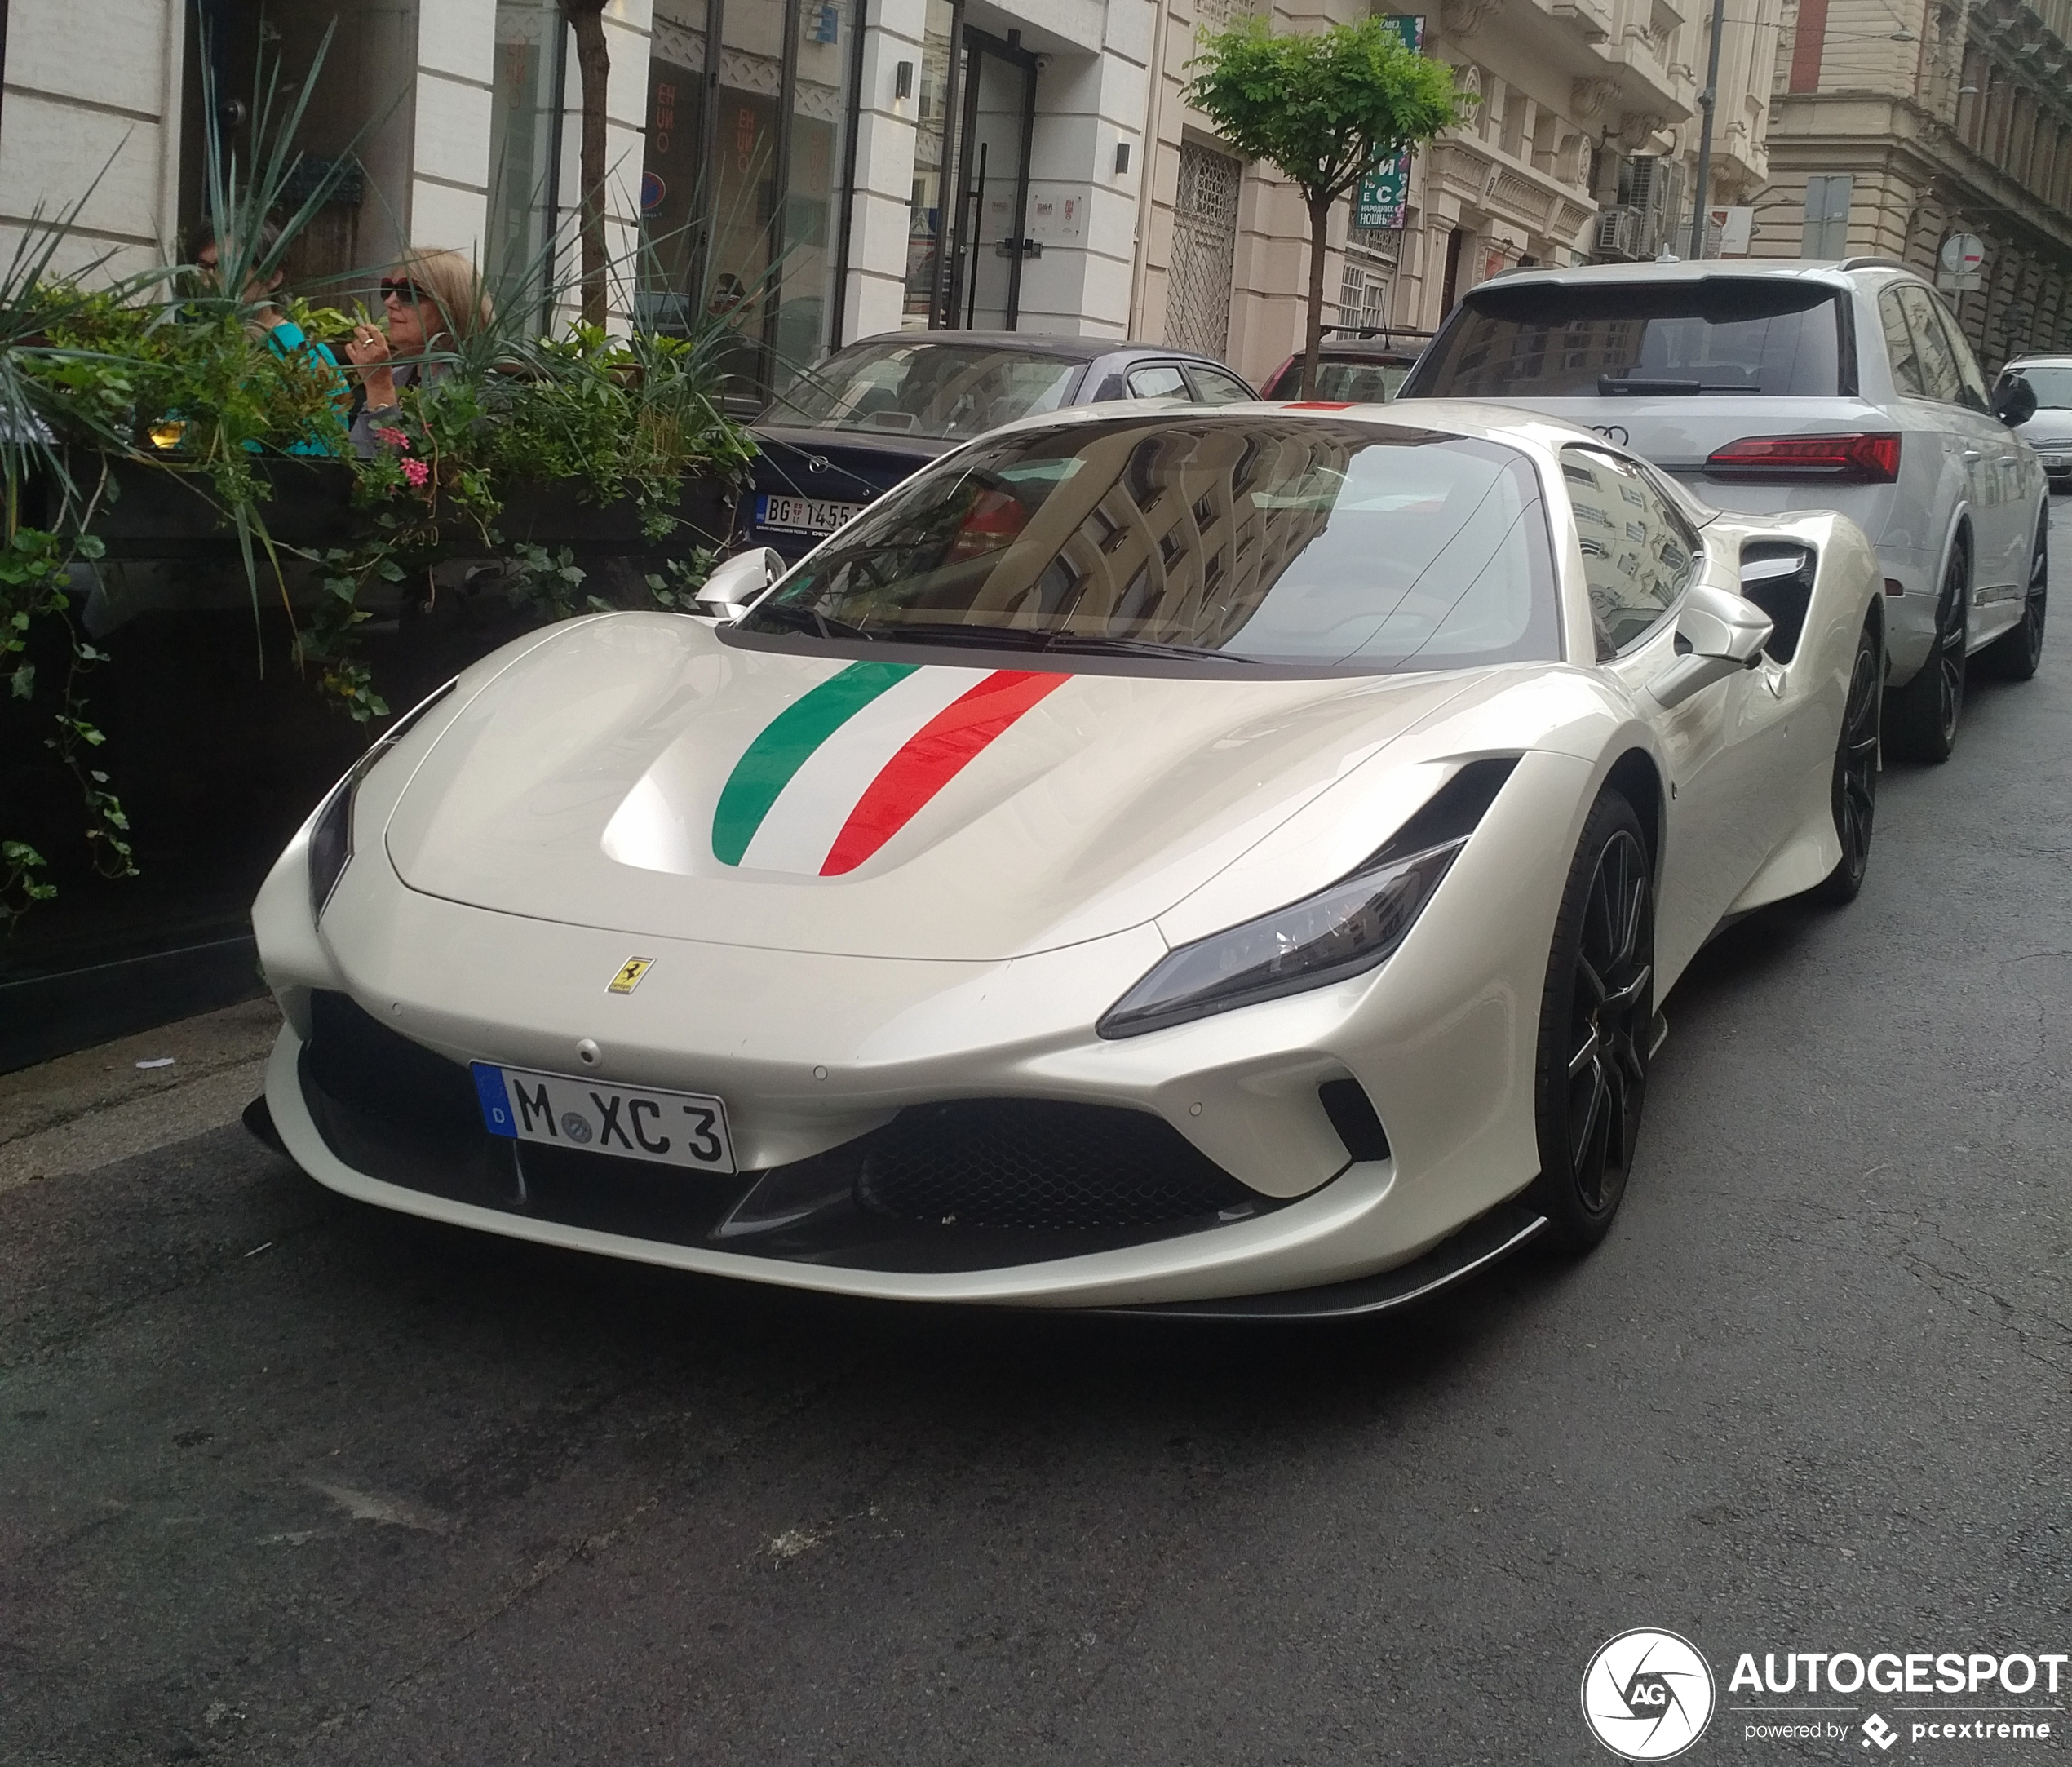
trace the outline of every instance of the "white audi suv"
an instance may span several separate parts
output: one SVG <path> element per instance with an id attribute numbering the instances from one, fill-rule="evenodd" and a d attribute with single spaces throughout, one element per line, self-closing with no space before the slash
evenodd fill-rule
<path id="1" fill-rule="evenodd" d="M 2036 389 L 2017 375 L 1991 394 L 1960 329 L 1932 286 L 1896 262 L 1861 258 L 1837 262 L 1734 260 L 1527 269 L 1493 279 L 1462 298 L 1397 396 L 1494 400 L 1578 423 L 1694 481 L 1707 503 L 1755 514 L 1832 507 L 1852 517 L 1876 544 L 1886 582 L 1887 746 L 1907 758 L 1941 761 L 1952 751 L 1970 661 L 2018 680 L 2035 672 L 2047 602 L 2048 487 L 2043 465 L 2017 427 L 2033 413 Z"/>

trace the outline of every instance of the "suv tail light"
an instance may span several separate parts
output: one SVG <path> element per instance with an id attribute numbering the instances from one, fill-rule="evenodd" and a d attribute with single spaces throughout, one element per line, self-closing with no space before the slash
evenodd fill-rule
<path id="1" fill-rule="evenodd" d="M 1709 475 L 1744 480 L 1792 480 L 1806 479 L 1856 483 L 1889 483 L 1897 480 L 1901 436 L 1893 432 L 1743 437 L 1711 454 L 1705 468 Z"/>

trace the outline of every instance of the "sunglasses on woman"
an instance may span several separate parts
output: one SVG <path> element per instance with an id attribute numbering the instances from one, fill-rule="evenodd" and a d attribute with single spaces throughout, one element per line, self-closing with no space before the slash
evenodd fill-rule
<path id="1" fill-rule="evenodd" d="M 428 298 L 419 286 L 407 280 L 397 279 L 383 279 L 379 285 L 380 295 L 384 299 L 392 296 L 403 304 L 414 305 Z"/>

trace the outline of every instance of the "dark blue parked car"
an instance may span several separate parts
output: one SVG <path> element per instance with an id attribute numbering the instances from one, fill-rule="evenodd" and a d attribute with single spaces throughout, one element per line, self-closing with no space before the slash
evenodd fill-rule
<path id="1" fill-rule="evenodd" d="M 794 561 L 870 502 L 925 464 L 973 436 L 1024 416 L 1102 400 L 1164 398 L 1211 405 L 1253 399 L 1254 391 L 1227 366 L 1181 350 L 1091 338 L 937 330 L 894 333 L 857 341 L 799 374 L 751 426 L 760 449 L 750 494 L 742 500 L 738 542 L 768 547 Z"/>

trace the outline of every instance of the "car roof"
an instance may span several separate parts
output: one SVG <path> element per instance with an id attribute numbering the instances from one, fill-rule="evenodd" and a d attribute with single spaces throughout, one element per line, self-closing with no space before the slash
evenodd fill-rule
<path id="1" fill-rule="evenodd" d="M 1142 353 L 1221 366 L 1226 365 L 1200 353 L 1165 345 L 1080 335 L 955 330 L 914 330 L 882 333 L 852 340 L 844 349 L 876 344 L 917 343 L 974 348 L 1010 348 L 1031 354 L 1085 362 L 1118 354 Z"/>
<path id="2" fill-rule="evenodd" d="M 1233 416 L 1287 415 L 1317 421 L 1351 420 L 1400 430 L 1412 430 L 1552 450 L 1578 441 L 1639 459 L 1631 450 L 1617 448 L 1586 427 L 1491 400 L 1429 399 L 1399 403 L 1260 400 L 1212 405 L 1189 405 L 1179 407 L 1163 401 L 1126 400 L 1068 406 L 1028 416 L 988 432 L 981 441 L 1004 433 L 1144 416 L 1153 410 L 1193 420 L 1221 421 Z"/>
<path id="3" fill-rule="evenodd" d="M 2005 370 L 2032 366 L 2072 367 L 2072 353 L 2045 352 L 2024 355 L 2011 360 L 2005 365 Z"/>
<path id="4" fill-rule="evenodd" d="M 1673 260 L 1558 268 L 1540 267 L 1507 272 L 1477 286 L 1510 288 L 1539 284 L 1567 287 L 1634 283 L 1693 282 L 1721 277 L 1801 280 L 1844 287 L 1853 272 L 1871 270 L 1905 272 L 1906 267 L 1889 260 L 1861 258 L 1836 260 L 1740 259 Z"/>

